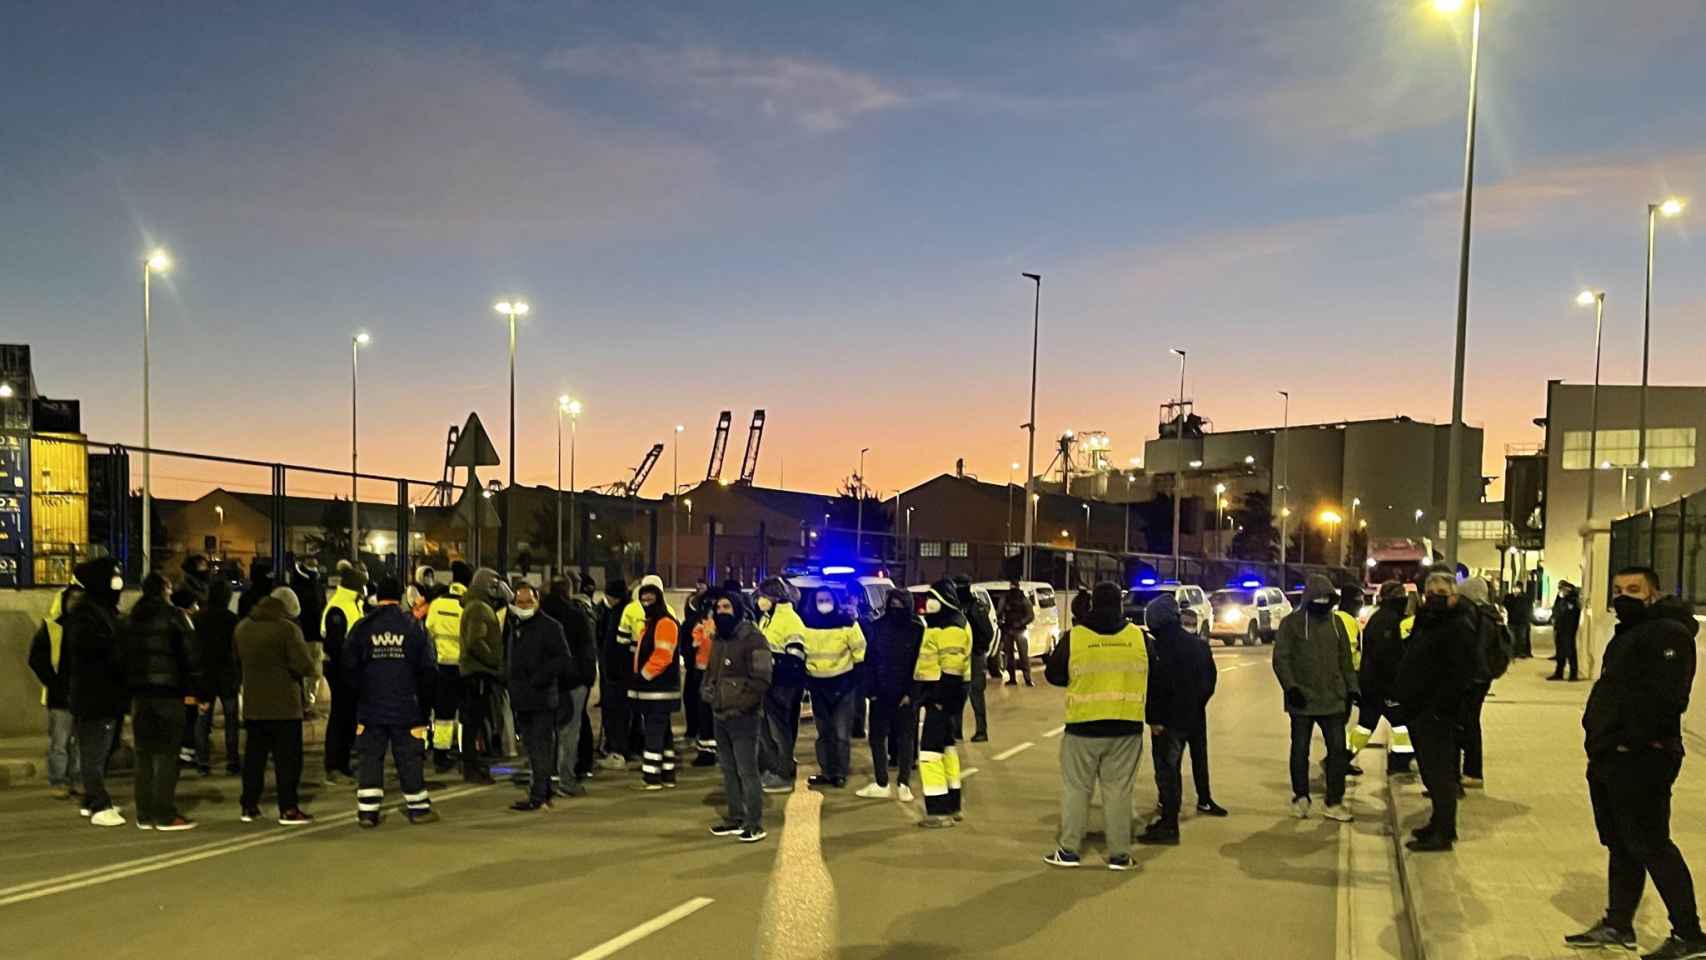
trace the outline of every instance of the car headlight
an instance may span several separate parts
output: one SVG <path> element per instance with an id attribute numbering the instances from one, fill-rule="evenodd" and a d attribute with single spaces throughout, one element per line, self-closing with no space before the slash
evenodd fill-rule
<path id="1" fill-rule="evenodd" d="M 1240 622 L 1246 617 L 1242 609 L 1235 607 L 1231 607 L 1224 610 L 1220 618 L 1222 623 L 1235 624 Z"/>

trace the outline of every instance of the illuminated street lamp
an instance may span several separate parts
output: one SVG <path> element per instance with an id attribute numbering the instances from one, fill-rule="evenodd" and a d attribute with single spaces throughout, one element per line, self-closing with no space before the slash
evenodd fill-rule
<path id="1" fill-rule="evenodd" d="M 0 399 L 11 399 L 14 395 L 14 390 L 10 383 L 0 382 Z"/>
<path id="2" fill-rule="evenodd" d="M 1641 388 L 1639 396 L 1638 439 L 1637 459 L 1640 463 L 1644 478 L 1647 465 L 1647 422 L 1652 288 L 1655 261 L 1654 246 L 1656 220 L 1659 215 L 1669 218 L 1677 217 L 1684 209 L 1684 200 L 1673 197 L 1660 202 L 1648 204 L 1648 221 L 1645 290 L 1643 321 Z M 1636 511 L 1646 506 L 1645 483 L 1636 484 Z"/>
<path id="3" fill-rule="evenodd" d="M 1598 393 L 1600 383 L 1603 323 L 1605 292 L 1585 289 L 1578 294 L 1575 302 L 1580 306 L 1595 306 L 1595 344 L 1593 385 L 1591 391 L 1588 463 L 1590 468 L 1587 472 L 1588 486 L 1584 522 L 1584 557 L 1585 561 L 1593 515 L 1598 472 L 1591 468 L 1597 461 L 1597 436 L 1599 420 Z M 1587 578 L 1584 571 L 1584 587 Z"/>
<path id="4" fill-rule="evenodd" d="M 515 456 L 516 427 L 515 420 L 516 342 L 516 319 L 530 314 L 530 304 L 521 300 L 504 300 L 494 304 L 494 310 L 507 318 L 509 341 L 509 432 L 508 455 L 508 486 L 512 492 L 515 486 L 516 467 Z M 501 576 L 508 577 L 508 552 L 511 533 L 509 522 L 512 496 L 506 496 L 502 506 L 500 521 L 501 533 L 498 554 L 499 571 Z"/>
<path id="5" fill-rule="evenodd" d="M 143 366 L 143 411 L 142 497 L 141 539 L 142 559 L 141 573 L 144 577 L 151 572 L 151 416 L 150 395 L 151 275 L 158 273 L 163 274 L 171 268 L 171 259 L 164 250 L 156 249 L 142 260 Z"/>
<path id="6" fill-rule="evenodd" d="M 1031 494 L 1034 486 L 1036 446 L 1036 402 L 1038 371 L 1038 352 L 1040 332 L 1040 290 L 1042 274 L 1028 272 L 1021 274 L 1022 278 L 1032 280 L 1035 286 L 1033 314 L 1033 342 L 1029 418 L 1025 426 L 1028 433 L 1028 451 L 1026 491 Z M 1022 564 L 1023 578 L 1029 580 L 1032 575 L 1032 548 L 1035 520 L 1034 509 L 1028 509 L 1025 524 L 1025 545 Z"/>
<path id="7" fill-rule="evenodd" d="M 1449 436 L 1446 511 L 1447 534 L 1445 559 L 1454 565 L 1458 559 L 1461 488 L 1459 481 L 1463 458 L 1463 407 L 1472 210 L 1477 111 L 1479 48 L 1481 29 L 1481 0 L 1469 0 L 1472 4 L 1471 49 L 1469 68 L 1463 198 L 1457 296 L 1452 417 Z M 1434 7 L 1442 13 L 1454 13 L 1464 5 L 1465 0 L 1434 0 Z"/>
<path id="8" fill-rule="evenodd" d="M 560 396 L 557 401 L 557 480 L 556 501 L 557 525 L 556 561 L 560 575 L 566 568 L 563 549 L 563 515 L 562 498 L 563 488 L 562 465 L 562 422 L 565 414 L 571 417 L 571 494 L 571 514 L 573 499 L 573 449 L 576 423 L 581 409 L 581 404 L 565 394 Z M 572 520 L 570 542 L 573 543 Z"/>
<path id="9" fill-rule="evenodd" d="M 1223 515 L 1227 502 L 1225 495 L 1227 488 L 1224 483 L 1217 483 L 1214 488 L 1216 496 L 1216 529 L 1217 533 L 1216 540 L 1217 551 L 1224 556 L 1224 545 L 1221 541 L 1221 531 L 1223 527 Z"/>
<path id="10" fill-rule="evenodd" d="M 1344 540 L 1337 537 L 1343 517 L 1335 511 L 1326 508 L 1319 513 L 1319 521 L 1329 527 L 1330 537 L 1339 539 L 1339 565 L 1344 566 Z"/>
<path id="11" fill-rule="evenodd" d="M 372 342 L 367 332 L 356 332 L 351 339 L 351 371 L 352 375 L 351 412 L 351 511 L 350 558 L 352 563 L 359 562 L 357 473 L 358 455 L 358 358 L 359 348 Z"/>

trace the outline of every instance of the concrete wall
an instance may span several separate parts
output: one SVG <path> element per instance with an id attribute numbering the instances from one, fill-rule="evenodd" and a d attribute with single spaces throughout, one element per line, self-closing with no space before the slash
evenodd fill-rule
<path id="1" fill-rule="evenodd" d="M 57 590 L 0 591 L 0 736 L 41 733 L 45 731 L 41 698 L 42 689 L 27 665 L 30 643 Z"/>

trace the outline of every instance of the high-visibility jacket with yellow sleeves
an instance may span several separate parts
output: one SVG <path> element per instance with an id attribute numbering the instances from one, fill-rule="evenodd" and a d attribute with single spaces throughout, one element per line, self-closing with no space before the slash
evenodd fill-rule
<path id="1" fill-rule="evenodd" d="M 63 627 L 59 621 L 64 612 L 65 589 L 55 594 L 43 623 L 49 643 L 50 666 L 56 673 L 60 671 L 61 656 L 63 640 Z M 48 690 L 44 685 L 40 700 L 44 706 L 49 703 Z"/>
<path id="2" fill-rule="evenodd" d="M 431 601 L 424 624 L 433 642 L 439 664 L 454 667 L 460 662 L 460 627 L 462 612 L 462 599 L 466 592 L 466 585 L 452 582 L 446 593 Z"/>
<path id="3" fill-rule="evenodd" d="M 965 679 L 969 672 L 971 634 L 962 616 L 957 621 L 937 626 L 926 625 L 913 678 L 918 681 L 933 682 L 949 676 Z"/>
<path id="4" fill-rule="evenodd" d="M 866 654 L 866 643 L 863 632 L 856 623 L 845 626 L 822 628 L 804 627 L 801 635 L 806 651 L 806 664 L 808 675 L 814 679 L 829 679 L 850 673 L 856 665 L 864 661 Z"/>
<path id="5" fill-rule="evenodd" d="M 1343 625 L 1349 642 L 1353 666 L 1353 670 L 1360 670 L 1363 651 L 1362 633 L 1361 628 L 1355 616 L 1343 610 L 1336 610 L 1335 613 Z"/>
<path id="6" fill-rule="evenodd" d="M 1066 724 L 1077 724 L 1105 720 L 1140 722 L 1145 721 L 1148 678 L 1147 636 L 1137 625 L 1128 624 L 1115 634 L 1102 634 L 1083 626 L 1073 627 L 1069 634 L 1069 680 L 1066 699 Z"/>
<path id="7" fill-rule="evenodd" d="M 792 602 L 775 602 L 763 619 L 760 628 L 774 659 L 772 685 L 776 687 L 796 688 L 802 685 L 809 674 L 802 656 L 805 652 L 805 634 L 807 629 Z M 789 646 L 795 647 L 795 655 L 788 652 Z"/>

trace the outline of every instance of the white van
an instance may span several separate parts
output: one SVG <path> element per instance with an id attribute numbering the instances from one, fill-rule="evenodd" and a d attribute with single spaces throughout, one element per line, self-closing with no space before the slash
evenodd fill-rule
<path id="1" fill-rule="evenodd" d="M 1032 605 L 1034 615 L 1032 623 L 1027 630 L 1029 653 L 1032 659 L 1045 657 L 1056 647 L 1062 632 L 1061 617 L 1054 588 L 1046 582 L 1034 581 L 1023 581 L 1018 585 Z M 1010 588 L 1010 581 L 984 581 L 973 584 L 974 589 L 986 591 L 999 622 L 999 610 Z"/>

